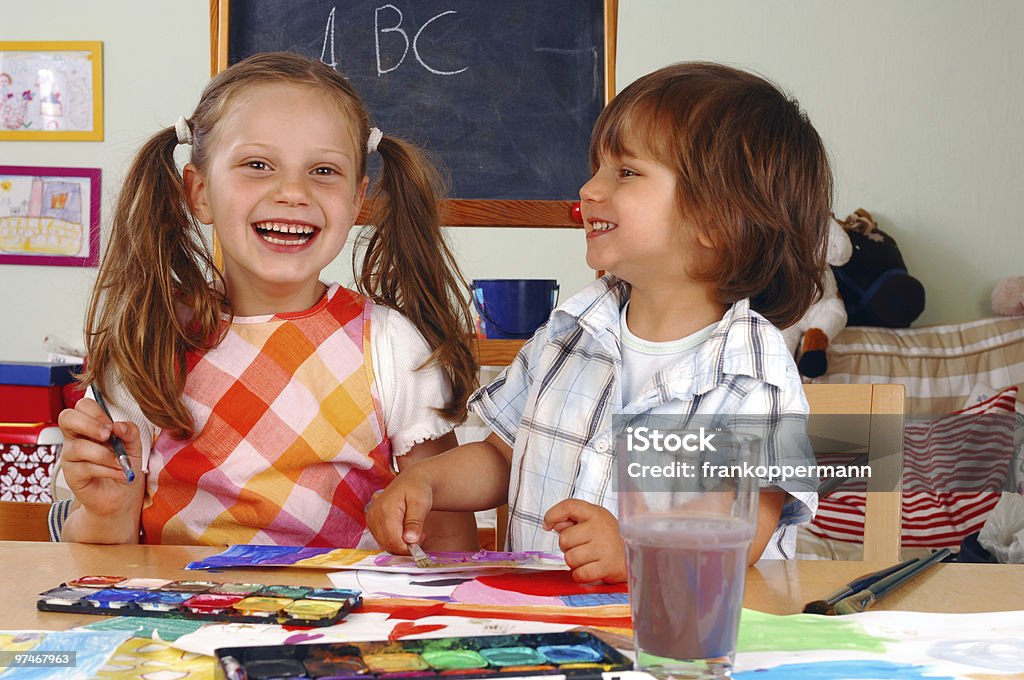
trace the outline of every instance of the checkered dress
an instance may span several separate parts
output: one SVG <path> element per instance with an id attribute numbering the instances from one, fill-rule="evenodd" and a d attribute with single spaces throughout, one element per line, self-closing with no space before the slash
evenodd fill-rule
<path id="1" fill-rule="evenodd" d="M 217 545 L 245 543 L 346 547 L 376 546 L 366 529 L 365 508 L 373 492 L 386 486 L 393 478 L 391 449 L 384 429 L 370 351 L 371 302 L 335 284 L 315 307 L 302 312 L 236 319 L 221 344 L 203 355 L 191 357 L 183 398 L 193 415 L 198 435 L 183 441 L 162 432 L 150 454 L 147 497 L 142 513 L 144 543 Z"/>
<path id="2" fill-rule="evenodd" d="M 647 387 L 628 404 L 622 404 L 619 384 L 621 368 L 620 312 L 629 295 L 628 283 L 607 275 L 563 303 L 525 345 L 512 363 L 489 385 L 478 390 L 469 400 L 469 408 L 514 450 L 508 496 L 509 508 L 508 549 L 558 551 L 558 534 L 543 529 L 543 517 L 549 508 L 566 498 L 578 498 L 617 513 L 617 496 L 613 482 L 615 447 L 612 419 L 615 414 L 671 413 L 728 415 L 734 425 L 771 423 L 790 415 L 802 419 L 809 411 L 797 369 L 779 330 L 750 308 L 747 299 L 733 304 L 708 340 L 678 364 L 657 373 Z M 792 496 L 762 557 L 785 558 L 795 555 L 796 525 L 810 520 L 818 503 L 814 483 L 795 488 L 782 487 Z M 807 463 L 810 450 L 806 437 L 797 442 L 775 440 L 774 435 L 766 438 L 761 463 Z"/>

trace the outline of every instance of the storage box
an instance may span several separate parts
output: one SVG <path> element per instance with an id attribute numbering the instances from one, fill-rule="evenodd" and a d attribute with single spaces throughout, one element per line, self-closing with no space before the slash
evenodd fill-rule
<path id="1" fill-rule="evenodd" d="M 27 423 L 55 423 L 64 407 L 63 388 L 58 386 L 13 385 L 0 383 L 0 422 Z"/>
<path id="2" fill-rule="evenodd" d="M 81 370 L 81 364 L 75 364 L 40 362 L 17 362 L 1 361 L 0 366 L 0 385 L 49 386 L 62 386 L 74 381 L 73 372 Z"/>
<path id="3" fill-rule="evenodd" d="M 41 423 L 0 423 L 0 501 L 52 502 L 50 483 L 52 469 L 60 453 L 63 442 L 62 434 L 54 422 Z"/>

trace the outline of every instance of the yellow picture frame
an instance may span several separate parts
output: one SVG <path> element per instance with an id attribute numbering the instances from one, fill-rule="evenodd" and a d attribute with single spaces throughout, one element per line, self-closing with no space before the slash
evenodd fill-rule
<path id="1" fill-rule="evenodd" d="M 104 139 L 102 41 L 0 41 L 0 140 L 17 141 L 100 141 Z"/>

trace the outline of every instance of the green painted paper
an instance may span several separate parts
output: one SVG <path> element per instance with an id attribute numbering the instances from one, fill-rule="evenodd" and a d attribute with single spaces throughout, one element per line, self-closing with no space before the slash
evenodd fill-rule
<path id="1" fill-rule="evenodd" d="M 166 642 L 171 642 L 184 635 L 194 632 L 208 622 L 184 619 L 152 617 L 138 617 L 124 616 L 104 619 L 81 627 L 90 630 L 123 631 L 132 632 L 133 636 L 152 639 L 157 638 Z"/>
<path id="2" fill-rule="evenodd" d="M 868 634 L 856 621 L 845 617 L 802 614 L 782 616 L 744 609 L 741 616 L 739 635 L 737 646 L 739 652 L 781 652 L 815 650 L 840 650 L 885 653 L 886 643 L 896 641 Z"/>

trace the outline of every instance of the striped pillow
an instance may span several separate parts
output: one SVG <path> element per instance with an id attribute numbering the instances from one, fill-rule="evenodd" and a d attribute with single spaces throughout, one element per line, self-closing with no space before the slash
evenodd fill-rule
<path id="1" fill-rule="evenodd" d="M 988 514 L 999 500 L 1014 449 L 1014 418 L 1017 387 L 1013 386 L 976 405 L 933 420 L 907 423 L 904 435 L 903 495 L 902 508 L 902 543 L 904 547 L 928 548 L 957 547 L 965 536 L 980 530 Z M 863 483 L 853 484 L 822 497 L 815 517 L 808 530 L 819 538 L 858 543 L 863 541 L 865 496 Z"/>

